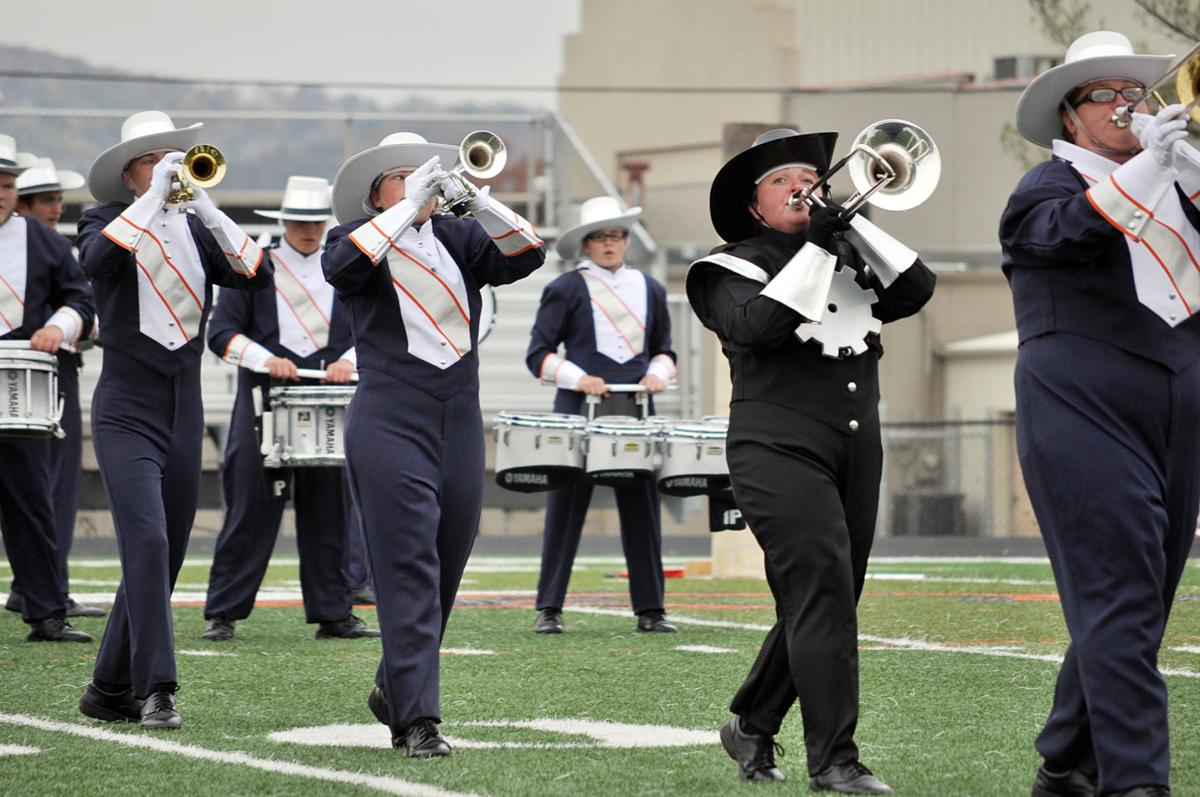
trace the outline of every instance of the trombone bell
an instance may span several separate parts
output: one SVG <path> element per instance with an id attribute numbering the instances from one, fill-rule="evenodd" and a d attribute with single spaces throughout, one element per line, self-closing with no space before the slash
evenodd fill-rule
<path id="1" fill-rule="evenodd" d="M 891 119 L 877 122 L 864 129 L 855 139 L 852 149 L 864 156 L 852 160 L 848 166 L 849 177 L 858 193 L 847 202 L 847 210 L 856 209 L 865 201 L 884 210 L 901 211 L 916 207 L 928 199 L 939 182 L 941 168 L 939 151 L 930 135 L 917 125 L 903 120 Z"/>

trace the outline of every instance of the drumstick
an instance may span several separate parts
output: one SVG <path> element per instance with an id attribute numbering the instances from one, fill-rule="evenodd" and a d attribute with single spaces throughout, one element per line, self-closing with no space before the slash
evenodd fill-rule
<path id="1" fill-rule="evenodd" d="M 297 376 L 303 378 L 322 379 L 326 378 L 326 371 L 315 369 L 297 369 Z M 270 374 L 269 368 L 264 367 L 253 367 L 248 369 L 255 373 L 264 374 Z M 351 381 L 358 381 L 358 374 L 356 373 L 351 375 Z"/>

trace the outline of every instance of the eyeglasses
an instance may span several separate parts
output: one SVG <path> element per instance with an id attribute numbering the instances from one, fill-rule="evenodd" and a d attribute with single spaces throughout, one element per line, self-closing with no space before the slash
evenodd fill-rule
<path id="1" fill-rule="evenodd" d="M 1131 86 L 1119 90 L 1111 88 L 1099 88 L 1093 89 L 1074 101 L 1071 107 L 1078 107 L 1086 102 L 1105 104 L 1111 103 L 1116 98 L 1118 93 L 1126 101 L 1133 102 L 1143 98 L 1144 88 Z"/>
<path id="2" fill-rule="evenodd" d="M 625 231 L 617 232 L 600 232 L 592 233 L 586 236 L 584 240 L 599 242 L 616 242 L 626 239 L 629 234 Z"/>

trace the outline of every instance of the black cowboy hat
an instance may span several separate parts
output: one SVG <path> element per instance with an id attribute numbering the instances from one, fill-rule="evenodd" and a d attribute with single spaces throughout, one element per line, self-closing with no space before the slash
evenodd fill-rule
<path id="1" fill-rule="evenodd" d="M 756 181 L 775 168 L 794 163 L 812 164 L 819 176 L 827 172 L 838 134 L 834 132 L 803 134 L 791 129 L 781 128 L 767 131 L 756 138 L 751 146 L 728 161 L 715 176 L 710 192 L 710 218 L 717 233 L 729 243 L 755 236 L 758 227 L 748 208 L 754 192 Z"/>

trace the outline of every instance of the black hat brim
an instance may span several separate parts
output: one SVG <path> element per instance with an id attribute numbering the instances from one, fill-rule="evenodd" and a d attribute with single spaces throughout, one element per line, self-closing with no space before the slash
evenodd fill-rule
<path id="1" fill-rule="evenodd" d="M 828 170 L 838 134 L 834 131 L 790 136 L 753 146 L 731 158 L 719 171 L 713 181 L 710 191 L 710 217 L 716 232 L 727 242 L 743 240 L 757 234 L 757 224 L 748 210 L 757 179 L 774 167 L 796 162 L 813 163 L 819 176 Z"/>

